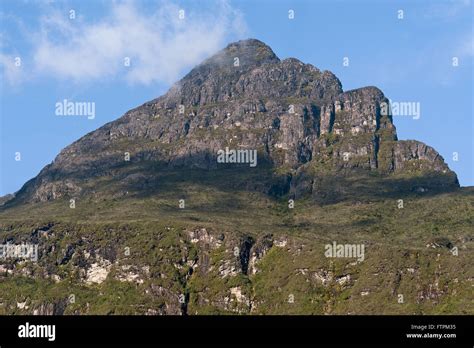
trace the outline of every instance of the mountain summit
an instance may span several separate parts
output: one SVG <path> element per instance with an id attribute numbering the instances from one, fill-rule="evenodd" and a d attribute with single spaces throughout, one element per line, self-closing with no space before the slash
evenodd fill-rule
<path id="1" fill-rule="evenodd" d="M 315 200 L 328 203 L 366 194 L 397 194 L 449 190 L 458 187 L 457 178 L 434 149 L 418 141 L 398 141 L 391 114 L 382 111 L 389 101 L 377 87 L 366 87 L 344 92 L 340 81 L 332 72 L 320 70 L 295 58 L 280 60 L 268 45 L 253 38 L 233 43 L 195 67 L 164 95 L 130 111 L 118 119 L 86 135 L 66 148 L 33 179 L 26 183 L 10 203 L 51 201 L 59 198 L 88 197 L 93 199 L 123 194 L 138 195 L 145 192 L 152 194 L 156 175 L 166 182 L 166 172 L 180 170 L 184 176 L 191 170 L 202 170 L 213 175 L 233 169 L 240 171 L 256 170 L 258 174 L 253 183 L 236 181 L 230 183 L 276 196 L 288 195 L 295 198 L 311 195 Z M 229 164 L 221 165 L 216 160 L 218 152 L 227 148 L 234 150 L 255 150 L 258 155 L 258 169 Z"/>
<path id="2" fill-rule="evenodd" d="M 458 188 L 457 178 L 434 149 L 416 140 L 398 141 L 386 96 L 374 86 L 344 92 L 336 75 L 292 58 L 280 60 L 267 45 L 257 40 L 235 42 L 200 64 L 162 96 L 125 113 L 122 117 L 97 129 L 62 150 L 58 156 L 13 197 L 0 198 L 0 243 L 10 248 L 27 245 L 36 248 L 36 262 L 17 257 L 0 259 L 0 314 L 137 314 L 148 315 L 175 314 L 472 314 L 472 270 L 474 241 L 472 237 L 473 188 Z"/>

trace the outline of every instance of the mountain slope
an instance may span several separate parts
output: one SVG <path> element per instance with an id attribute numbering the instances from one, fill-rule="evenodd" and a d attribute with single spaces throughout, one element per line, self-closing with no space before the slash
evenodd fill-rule
<path id="1" fill-rule="evenodd" d="M 219 170 L 216 159 L 218 151 L 227 148 L 257 150 L 259 163 L 271 166 L 277 184 L 262 185 L 266 193 L 276 192 L 320 196 L 317 181 L 332 176 L 343 178 L 356 172 L 365 176 L 369 174 L 389 175 L 408 174 L 412 177 L 428 178 L 394 188 L 396 192 L 419 189 L 434 190 L 452 189 L 458 186 L 457 179 L 434 149 L 418 141 L 398 141 L 391 116 L 382 114 L 380 106 L 389 101 L 378 88 L 372 87 L 343 92 L 340 81 L 332 74 L 291 58 L 281 61 L 267 45 L 252 39 L 234 43 L 196 67 L 164 95 L 128 112 L 120 118 L 88 134 L 63 150 L 57 158 L 17 193 L 16 202 L 36 202 L 54 199 L 99 194 L 101 189 L 90 180 L 110 175 L 121 181 L 133 181 L 137 171 L 141 173 L 140 179 L 152 180 L 156 171 L 148 169 L 150 163 L 163 165 L 160 170 L 177 167 Z M 351 185 L 327 194 L 329 201 L 347 198 Z"/>
<path id="2" fill-rule="evenodd" d="M 38 262 L 9 258 L 0 260 L 0 314 L 334 314 L 472 314 L 473 259 L 474 189 L 459 187 L 456 177 L 433 148 L 415 140 L 399 141 L 390 115 L 380 111 L 388 99 L 374 86 L 343 92 L 340 81 L 331 73 L 293 59 L 280 60 L 269 47 L 256 39 L 236 42 L 200 64 L 162 96 L 126 113 L 120 118 L 88 134 L 61 151 L 57 158 L 0 207 L 0 243 L 38 245 Z M 218 163 L 219 149 L 257 150 L 257 163 Z M 365 246 L 364 257 L 328 257 L 324 250 L 332 243 Z"/>

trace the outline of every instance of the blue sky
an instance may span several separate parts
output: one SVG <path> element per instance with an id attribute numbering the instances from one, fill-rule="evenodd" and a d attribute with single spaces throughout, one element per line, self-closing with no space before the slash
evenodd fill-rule
<path id="1" fill-rule="evenodd" d="M 0 92 L 1 104 L 0 131 L 0 195 L 14 192 L 55 158 L 60 150 L 83 135 L 120 116 L 128 110 L 162 94 L 177 80 L 202 60 L 230 42 L 251 37 L 262 40 L 270 46 L 280 58 L 295 57 L 322 70 L 330 70 L 338 76 L 345 90 L 371 85 L 377 86 L 394 102 L 420 102 L 421 114 L 419 120 L 409 116 L 395 116 L 394 121 L 400 139 L 416 139 L 436 148 L 458 176 L 462 186 L 474 185 L 473 100 L 473 4 L 468 0 L 418 1 L 339 0 L 289 1 L 262 0 L 258 1 L 117 1 L 83 0 L 79 1 L 1 0 L 0 5 Z M 94 120 L 81 116 L 67 117 L 55 115 L 55 103 L 64 100 L 95 102 L 96 114 Z M 349 66 L 343 66 L 344 57 L 349 58 Z M 130 58 L 130 66 L 123 65 L 126 57 Z M 289 10 L 294 10 L 294 18 L 289 20 Z M 22 156 L 20 161 L 14 160 L 17 152 Z M 184 10 L 184 18 L 179 18 L 180 10 Z M 457 162 L 453 157 L 454 152 L 459 153 Z M 453 66 L 454 56 L 459 66 Z"/>

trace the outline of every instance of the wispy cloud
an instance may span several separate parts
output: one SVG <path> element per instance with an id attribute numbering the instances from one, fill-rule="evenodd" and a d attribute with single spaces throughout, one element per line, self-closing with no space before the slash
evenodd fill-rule
<path id="1" fill-rule="evenodd" d="M 5 53 L 4 48 L 8 40 L 8 38 L 4 33 L 0 33 L 0 87 L 4 88 L 3 87 L 5 82 L 10 86 L 18 86 L 24 79 L 25 75 L 21 65 L 21 57 L 13 53 Z M 0 20 L 4 17 L 3 14 L 0 14 Z"/>
<path id="2" fill-rule="evenodd" d="M 2 80 L 6 81 L 10 86 L 17 86 L 23 81 L 25 76 L 24 72 L 21 67 L 17 65 L 17 60 L 19 57 L 2 53 L 0 53 L 0 66 L 2 69 Z"/>
<path id="3" fill-rule="evenodd" d="M 425 18 L 433 19 L 437 19 L 446 21 L 453 20 L 458 16 L 466 11 L 472 11 L 471 6 L 471 0 L 445 0 L 447 1 L 436 2 L 427 8 L 424 13 Z"/>
<path id="4" fill-rule="evenodd" d="M 130 1 L 112 3 L 108 12 L 101 20 L 93 23 L 85 21 L 83 17 L 69 18 L 67 13 L 50 10 L 39 18 L 39 32 L 30 33 L 32 45 L 31 58 L 33 63 L 32 74 L 73 81 L 77 83 L 94 81 L 110 78 L 123 78 L 132 83 L 147 84 L 158 82 L 170 83 L 176 80 L 184 70 L 196 64 L 223 46 L 229 38 L 243 37 L 247 30 L 241 14 L 225 1 L 218 2 L 211 13 L 185 10 L 184 18 L 180 18 L 180 7 L 170 2 L 164 2 L 151 14 Z M 4 63 L 10 61 L 3 56 L 0 62 L 6 75 L 15 80 L 11 66 Z M 124 64 L 129 58 L 130 66 Z"/>
<path id="5" fill-rule="evenodd" d="M 474 36 L 472 32 L 467 34 L 466 33 L 465 37 L 460 40 L 454 50 L 455 55 L 459 56 L 463 58 L 473 58 L 474 56 Z"/>

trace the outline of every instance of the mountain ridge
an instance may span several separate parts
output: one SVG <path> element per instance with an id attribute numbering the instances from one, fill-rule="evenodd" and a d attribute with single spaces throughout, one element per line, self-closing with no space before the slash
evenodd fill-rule
<path id="1" fill-rule="evenodd" d="M 34 245 L 38 251 L 36 262 L 12 256 L 0 260 L 0 314 L 81 315 L 177 315 L 224 314 L 271 315 L 294 314 L 315 315 L 378 314 L 472 314 L 473 254 L 474 187 L 458 188 L 457 178 L 434 148 L 414 140 L 399 141 L 390 114 L 384 115 L 380 107 L 387 99 L 379 88 L 367 87 L 344 92 L 338 78 L 294 59 L 280 60 L 258 41 L 242 42 L 219 56 L 216 70 L 212 58 L 188 74 L 167 93 L 140 106 L 69 145 L 55 159 L 0 208 L 0 243 L 13 245 Z M 219 150 L 255 151 L 258 159 L 255 168 L 248 163 L 219 163 L 216 158 Z M 362 257 L 329 257 L 325 247 L 334 245 L 361 246 Z M 240 66 L 232 65 L 241 45 Z"/>
<path id="2" fill-rule="evenodd" d="M 194 68 L 163 95 L 127 112 L 119 118 L 87 134 L 62 150 L 52 163 L 43 168 L 37 176 L 25 184 L 16 194 L 12 202 L 40 202 L 81 195 L 95 190 L 83 184 L 86 179 L 100 176 L 100 172 L 109 173 L 122 164 L 128 153 L 130 164 L 139 161 L 160 161 L 172 167 L 181 166 L 193 168 L 216 169 L 216 154 L 218 150 L 230 146 L 256 149 L 262 162 L 270 162 L 275 171 L 284 172 L 291 178 L 281 192 L 304 195 L 318 190 L 312 183 L 310 187 L 294 178 L 307 177 L 309 172 L 320 172 L 324 175 L 346 176 L 349 171 L 375 172 L 384 175 L 412 172 L 418 177 L 429 173 L 430 179 L 418 182 L 408 190 L 417 190 L 421 184 L 424 190 L 454 189 L 459 186 L 455 173 L 450 170 L 440 155 L 431 147 L 419 141 L 399 141 L 391 115 L 384 115 L 380 112 L 381 104 L 389 101 L 378 87 L 370 86 L 344 91 L 341 82 L 334 74 L 303 63 L 295 58 L 279 59 L 269 46 L 255 38 L 232 43 Z M 436 180 L 431 184 L 433 173 Z"/>

